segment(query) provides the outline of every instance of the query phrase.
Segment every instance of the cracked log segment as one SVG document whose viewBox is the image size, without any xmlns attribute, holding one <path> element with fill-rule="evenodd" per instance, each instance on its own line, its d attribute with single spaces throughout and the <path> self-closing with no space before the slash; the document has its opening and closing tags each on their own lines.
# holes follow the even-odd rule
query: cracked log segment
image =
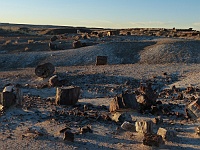
<svg viewBox="0 0 200 150">
<path fill-rule="evenodd" d="M 125 109 L 129 108 L 137 110 L 138 108 L 138 104 L 134 93 L 128 94 L 130 93 L 123 93 L 113 99 L 110 103 L 110 107 L 109 108 L 110 112 L 114 112 L 119 110 L 121 109 Z"/>
<path fill-rule="evenodd" d="M 80 87 L 70 86 L 66 87 L 58 87 L 56 93 L 56 98 L 55 103 L 58 105 L 75 105 L 78 101 L 78 100 L 80 93 Z"/>
<path fill-rule="evenodd" d="M 46 78 L 52 76 L 55 70 L 55 68 L 53 64 L 49 63 L 44 63 L 46 64 L 38 65 L 35 69 L 35 74 L 39 77 Z"/>
</svg>

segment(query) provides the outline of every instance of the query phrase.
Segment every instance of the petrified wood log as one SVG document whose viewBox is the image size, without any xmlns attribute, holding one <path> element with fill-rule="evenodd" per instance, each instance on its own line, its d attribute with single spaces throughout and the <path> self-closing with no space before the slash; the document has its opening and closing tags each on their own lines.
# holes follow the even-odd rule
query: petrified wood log
<svg viewBox="0 0 200 150">
<path fill-rule="evenodd" d="M 107 56 L 97 56 L 96 59 L 96 65 L 106 65 L 107 63 Z"/>
<path fill-rule="evenodd" d="M 147 133 L 149 134 L 145 134 L 144 136 L 143 143 L 145 145 L 151 146 L 155 146 L 159 147 L 160 145 L 164 144 L 164 142 L 162 138 L 162 136 L 155 134 Z"/>
<path fill-rule="evenodd" d="M 200 99 L 199 99 L 195 101 L 194 101 L 187 106 L 186 109 L 186 115 L 191 118 L 195 119 L 200 118 Z"/>
<path fill-rule="evenodd" d="M 153 124 L 151 120 L 147 121 L 141 121 L 135 122 L 136 131 L 140 133 L 152 133 L 153 129 Z"/>
<path fill-rule="evenodd" d="M 77 103 L 80 93 L 80 87 L 69 86 L 67 87 L 58 87 L 56 93 L 56 99 L 55 103 L 58 105 L 73 105 Z"/>
<path fill-rule="evenodd" d="M 3 106 L 8 108 L 9 107 L 14 104 L 15 104 L 16 100 L 16 96 L 13 92 L 9 92 L 5 91 L 7 92 L 0 92 L 0 104 Z"/>
<path fill-rule="evenodd" d="M 65 131 L 64 134 L 63 138 L 64 142 L 65 140 L 69 141 L 74 142 L 74 134 L 70 131 Z"/>
<path fill-rule="evenodd" d="M 38 65 L 35 69 L 35 74 L 39 77 L 46 78 L 53 75 L 53 74 L 55 70 L 55 68 L 53 64 L 49 63 L 44 63 L 46 64 Z"/>
<path fill-rule="evenodd" d="M 129 108 L 134 109 L 138 109 L 138 105 L 137 101 L 135 97 L 135 94 L 131 93 L 131 94 L 128 93 L 124 93 L 116 97 L 110 102 L 110 106 L 109 108 L 110 112 L 113 112 L 121 109 L 125 109 Z"/>
</svg>

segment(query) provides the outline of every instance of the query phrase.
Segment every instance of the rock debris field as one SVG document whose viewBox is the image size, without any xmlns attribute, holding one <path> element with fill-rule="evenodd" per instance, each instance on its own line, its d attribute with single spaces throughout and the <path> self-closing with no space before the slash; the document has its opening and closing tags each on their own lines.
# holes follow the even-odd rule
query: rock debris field
<svg viewBox="0 0 200 150">
<path fill-rule="evenodd" d="M 0 118 L 0 149 L 46 149 L 50 150 L 57 149 L 142 149 L 146 150 L 151 149 L 184 149 L 195 150 L 200 149 L 199 129 L 200 125 L 199 119 L 200 115 L 200 55 L 199 51 L 200 45 L 200 40 L 165 37 L 138 35 L 120 35 L 97 37 L 92 37 L 85 39 L 78 39 L 87 45 L 79 48 L 71 48 L 73 35 L 67 34 L 65 38 L 57 40 L 57 45 L 68 45 L 62 49 L 52 50 L 45 47 L 48 43 L 51 36 L 49 35 L 32 36 L 28 35 L 21 35 L 17 43 L 5 45 L 5 38 L 13 40 L 15 36 L 1 36 L 0 41 L 0 76 L 1 102 L 2 106 Z M 56 101 L 59 95 L 57 95 L 57 88 L 70 87 L 79 87 L 78 102 L 72 105 L 58 105 Z M 16 94 L 16 86 L 22 91 L 22 103 L 19 105 L 16 100 L 13 105 L 3 108 L 4 102 L 3 90 L 7 87 L 12 85 L 15 91 L 9 91 Z M 39 77 L 34 73 L 37 66 L 46 63 L 51 63 L 55 68 L 52 74 L 46 78 Z M 96 56 L 107 56 L 107 63 L 104 65 L 96 65 Z M 24 39 L 34 39 L 38 38 L 39 42 L 37 46 L 25 44 Z M 30 47 L 25 52 L 23 47 Z M 56 81 L 52 80 L 52 77 L 56 77 Z"/>
</svg>

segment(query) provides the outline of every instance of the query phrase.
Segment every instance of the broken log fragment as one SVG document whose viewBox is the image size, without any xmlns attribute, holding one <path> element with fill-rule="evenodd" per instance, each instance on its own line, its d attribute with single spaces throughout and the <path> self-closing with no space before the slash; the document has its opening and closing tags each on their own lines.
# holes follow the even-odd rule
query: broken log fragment
<svg viewBox="0 0 200 150">
<path fill-rule="evenodd" d="M 74 134 L 70 131 L 65 131 L 64 134 L 63 140 L 65 140 L 69 141 L 74 142 Z"/>
<path fill-rule="evenodd" d="M 58 105 L 75 105 L 77 103 L 80 93 L 80 87 L 70 86 L 66 87 L 58 87 L 56 93 L 56 98 L 55 103 Z"/>
<path fill-rule="evenodd" d="M 195 133 L 200 136 L 200 126 L 199 126 L 195 128 Z"/>
<path fill-rule="evenodd" d="M 190 118 L 196 119 L 200 117 L 200 99 L 199 99 L 195 101 L 194 101 L 187 106 L 186 111 L 186 115 Z"/>
<path fill-rule="evenodd" d="M 48 82 L 49 82 L 49 86 L 52 87 L 60 86 L 61 85 L 57 75 L 55 75 L 51 77 Z"/>
<path fill-rule="evenodd" d="M 96 65 L 106 65 L 107 63 L 107 58 L 109 57 L 105 56 L 97 56 L 96 59 Z"/>
<path fill-rule="evenodd" d="M 176 133 L 172 130 L 168 130 L 164 128 L 162 128 L 160 127 L 157 132 L 157 135 L 161 135 L 163 139 L 168 140 L 168 141 L 171 140 L 176 137 Z"/>
<path fill-rule="evenodd" d="M 49 45 L 50 50 L 57 50 L 58 49 L 57 44 L 50 42 Z"/>
<path fill-rule="evenodd" d="M 117 112 L 113 114 L 112 113 L 110 117 L 111 119 L 112 120 L 116 122 L 122 123 L 126 121 L 131 122 L 132 122 L 132 118 L 130 114 L 128 113 Z"/>
<path fill-rule="evenodd" d="M 147 121 L 141 121 L 135 122 L 136 131 L 140 133 L 152 133 L 153 131 L 153 124 L 151 120 Z"/>
<path fill-rule="evenodd" d="M 138 104 L 136 100 L 135 95 L 134 93 L 124 93 L 120 94 L 121 95 L 115 97 L 110 103 L 109 111 L 112 112 L 113 112 L 117 111 L 121 109 L 125 109 L 129 108 L 137 110 L 138 108 Z"/>
<path fill-rule="evenodd" d="M 93 133 L 92 128 L 91 130 L 91 126 L 87 126 L 89 125 L 85 126 L 81 128 L 80 129 L 80 134 L 83 134 L 89 132 L 89 133 Z"/>
<path fill-rule="evenodd" d="M 141 83 L 139 90 L 137 91 L 137 95 L 136 97 L 137 101 L 139 104 L 139 109 L 142 114 L 143 112 L 144 114 L 145 110 L 150 110 L 152 105 L 156 105 L 156 100 L 158 97 L 157 92 L 156 94 L 152 88 L 152 84 L 151 82 L 149 83 Z"/>
<path fill-rule="evenodd" d="M 81 41 L 74 41 L 72 45 L 74 49 L 75 48 L 79 48 L 83 46 L 82 45 Z"/>
<path fill-rule="evenodd" d="M 153 134 L 149 133 L 144 135 L 143 144 L 149 146 L 154 146 L 158 147 L 163 144 L 164 144 L 164 142 L 161 135 Z"/>
<path fill-rule="evenodd" d="M 44 63 L 46 64 L 38 65 L 35 69 L 35 74 L 39 77 L 46 78 L 51 76 L 51 74 L 52 76 L 55 70 L 55 68 L 53 64 L 49 63 Z"/>
<path fill-rule="evenodd" d="M 136 131 L 135 124 L 125 121 L 121 126 L 122 129 L 134 132 Z"/>
<path fill-rule="evenodd" d="M 0 92 L 0 104 L 5 107 L 7 108 L 14 104 L 15 104 L 16 100 L 16 96 L 13 92 L 9 92 L 5 91 L 7 92 Z"/>
</svg>

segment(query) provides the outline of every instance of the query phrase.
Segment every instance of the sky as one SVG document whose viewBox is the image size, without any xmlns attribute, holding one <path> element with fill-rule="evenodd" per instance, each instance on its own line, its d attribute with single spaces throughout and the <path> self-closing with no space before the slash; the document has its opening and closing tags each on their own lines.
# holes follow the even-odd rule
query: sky
<svg viewBox="0 0 200 150">
<path fill-rule="evenodd" d="M 200 0 L 0 0 L 0 23 L 10 23 L 46 25 L 54 25 L 90 27 L 117 28 L 174 28 L 192 28 L 200 31 Z"/>
</svg>

